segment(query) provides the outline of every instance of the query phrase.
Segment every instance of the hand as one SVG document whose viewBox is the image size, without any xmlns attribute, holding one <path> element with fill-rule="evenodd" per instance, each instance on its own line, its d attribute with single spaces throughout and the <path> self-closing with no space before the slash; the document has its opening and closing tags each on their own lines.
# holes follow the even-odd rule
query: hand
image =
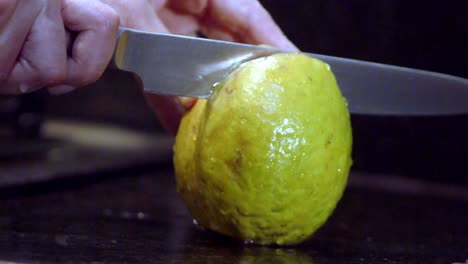
<svg viewBox="0 0 468 264">
<path fill-rule="evenodd" d="M 71 90 L 75 87 L 86 85 L 98 79 L 103 72 L 111 58 L 118 28 L 119 18 L 115 10 L 100 1 L 86 0 L 0 0 L 0 94 L 16 94 L 29 92 L 47 86 L 51 93 L 63 93 Z M 72 43 L 67 43 L 67 31 L 71 31 L 77 36 Z"/>
<path fill-rule="evenodd" d="M 131 0 L 101 0 L 114 8 L 120 16 L 120 24 L 126 27 L 149 31 L 188 35 L 195 36 L 198 31 L 210 38 L 254 44 L 264 44 L 278 47 L 291 51 L 298 50 L 285 36 L 268 13 L 257 0 Z M 185 110 L 193 105 L 193 100 L 181 100 L 177 97 L 173 97 L 150 94 L 145 94 L 146 99 L 168 131 L 176 133 L 181 117 Z"/>
</svg>

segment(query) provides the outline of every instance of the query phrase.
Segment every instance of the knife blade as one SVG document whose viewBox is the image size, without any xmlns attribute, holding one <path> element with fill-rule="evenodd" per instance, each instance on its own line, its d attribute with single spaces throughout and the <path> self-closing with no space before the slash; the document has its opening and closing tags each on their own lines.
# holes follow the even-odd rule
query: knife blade
<svg viewBox="0 0 468 264">
<path fill-rule="evenodd" d="M 246 61 L 283 51 L 275 48 L 184 36 L 147 32 L 120 27 L 117 43 L 112 62 L 112 66 L 118 69 L 134 73 L 138 76 L 146 92 L 161 94 L 205 98 L 210 96 L 213 85 L 221 80 L 236 66 Z M 339 86 L 348 103 L 349 111 L 354 114 L 381 115 L 400 115 L 411 116 L 468 114 L 468 79 L 444 74 L 402 67 L 330 56 L 311 53 L 304 53 L 309 56 L 322 60 L 329 64 L 336 77 Z"/>
</svg>

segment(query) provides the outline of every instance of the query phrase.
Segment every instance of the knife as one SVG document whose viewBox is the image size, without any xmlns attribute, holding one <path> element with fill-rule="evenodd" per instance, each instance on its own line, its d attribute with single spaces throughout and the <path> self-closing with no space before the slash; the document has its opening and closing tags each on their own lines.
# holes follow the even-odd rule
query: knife
<svg viewBox="0 0 468 264">
<path fill-rule="evenodd" d="M 111 64 L 115 68 L 133 73 L 138 76 L 146 92 L 161 94 L 203 98 L 209 97 L 213 85 L 223 79 L 234 67 L 246 61 L 280 52 L 281 50 L 274 48 L 207 39 L 167 34 L 153 33 L 120 27 L 116 46 Z M 381 115 L 397 115 L 412 116 L 468 114 L 468 79 L 444 74 L 389 65 L 310 53 L 304 54 L 324 61 L 329 64 L 336 77 L 339 86 L 348 103 L 349 111 L 354 114 Z"/>
</svg>

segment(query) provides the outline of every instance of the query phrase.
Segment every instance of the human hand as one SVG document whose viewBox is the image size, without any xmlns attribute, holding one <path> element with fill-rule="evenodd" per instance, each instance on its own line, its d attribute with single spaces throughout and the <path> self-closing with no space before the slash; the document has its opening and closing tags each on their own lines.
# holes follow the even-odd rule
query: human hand
<svg viewBox="0 0 468 264">
<path fill-rule="evenodd" d="M 0 94 L 17 94 L 29 92 L 47 86 L 51 93 L 63 93 L 95 81 L 100 77 L 111 58 L 116 37 L 119 20 L 117 13 L 109 6 L 99 1 L 85 0 L 0 0 Z M 70 39 L 68 31 L 72 31 L 76 36 L 73 43 L 66 43 Z"/>
<path fill-rule="evenodd" d="M 297 51 L 296 47 L 287 39 L 268 13 L 257 0 L 136 0 L 132 1 L 120 0 L 101 0 L 114 8 L 120 16 L 120 24 L 126 27 L 149 31 L 187 35 L 195 36 L 198 31 L 210 38 L 254 44 L 264 44 L 281 48 L 288 51 Z M 145 94 L 147 101 L 158 116 L 165 128 L 172 133 L 176 133 L 182 114 L 193 105 L 194 100 L 151 94 Z"/>
</svg>

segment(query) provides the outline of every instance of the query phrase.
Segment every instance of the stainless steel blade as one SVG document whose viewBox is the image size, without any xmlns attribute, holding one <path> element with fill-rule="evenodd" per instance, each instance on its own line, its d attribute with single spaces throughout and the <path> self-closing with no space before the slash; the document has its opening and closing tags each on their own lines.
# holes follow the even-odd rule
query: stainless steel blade
<svg viewBox="0 0 468 264">
<path fill-rule="evenodd" d="M 322 60 L 329 64 L 335 75 L 343 96 L 347 99 L 350 112 L 357 114 L 398 115 L 441 115 L 468 114 L 468 79 L 438 73 L 382 64 L 322 55 L 308 53 L 308 55 Z"/>
<path fill-rule="evenodd" d="M 142 82 L 145 91 L 152 93 L 204 98 L 210 96 L 213 85 L 223 79 L 230 70 L 245 61 L 279 52 L 278 49 L 269 48 L 251 45 L 166 34 L 151 33 L 130 29 L 120 28 L 116 48 L 113 59 L 114 66 L 122 70 L 136 73 Z"/>
<path fill-rule="evenodd" d="M 214 84 L 220 81 L 235 67 L 245 61 L 279 52 L 279 50 L 272 48 L 228 42 L 164 34 L 151 33 L 121 28 L 113 60 L 114 66 L 122 70 L 133 72 L 137 74 L 141 80 L 145 91 L 154 93 L 196 97 L 208 97 Z M 357 114 L 384 115 L 441 115 L 468 114 L 468 80 L 463 78 L 431 72 L 375 63 L 335 57 L 310 53 L 305 54 L 322 60 L 329 64 L 334 72 L 341 90 L 349 105 L 350 112 Z"/>
</svg>

